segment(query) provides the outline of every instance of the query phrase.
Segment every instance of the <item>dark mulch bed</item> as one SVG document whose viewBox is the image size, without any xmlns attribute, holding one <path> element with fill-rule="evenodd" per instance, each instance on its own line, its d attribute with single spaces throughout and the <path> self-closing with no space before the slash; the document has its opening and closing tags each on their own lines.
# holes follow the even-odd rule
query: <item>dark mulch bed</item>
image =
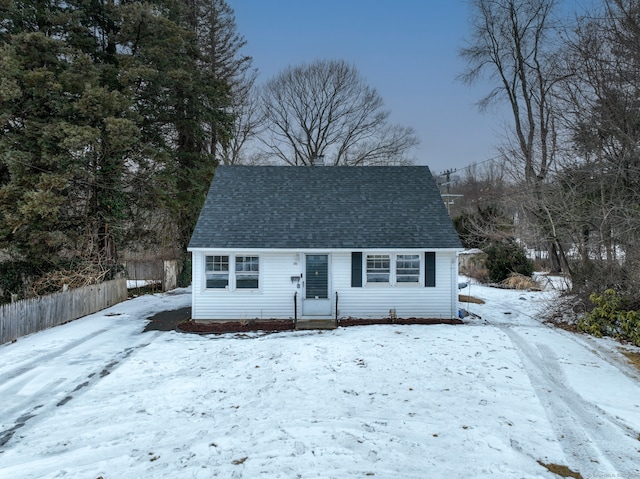
<svg viewBox="0 0 640 479">
<path fill-rule="evenodd" d="M 238 332 L 269 331 L 269 332 L 295 330 L 294 322 L 291 320 L 264 320 L 242 321 L 208 322 L 201 322 L 189 320 L 181 322 L 177 325 L 177 329 L 184 332 L 203 333 L 203 334 L 210 333 L 216 334 Z M 453 325 L 460 324 L 464 324 L 463 321 L 456 319 L 441 319 L 415 318 L 397 319 L 393 320 L 388 318 L 376 319 L 354 319 L 351 318 L 338 320 L 338 325 L 342 327 L 372 325 L 393 324 L 405 325 L 418 324 L 426 325 L 437 324 L 448 324 Z"/>
<path fill-rule="evenodd" d="M 217 333 L 215 334 L 234 332 L 271 331 L 285 331 L 294 329 L 294 324 L 292 320 L 240 321 L 210 322 L 199 322 L 190 320 L 178 324 L 177 329 L 184 332 L 203 333 Z"/>
<path fill-rule="evenodd" d="M 419 318 L 406 318 L 392 319 L 388 318 L 376 319 L 355 319 L 349 318 L 339 320 L 339 326 L 350 326 L 373 325 L 392 324 L 407 325 L 418 324 L 422 325 L 445 324 L 453 325 L 460 324 L 465 324 L 460 319 L 441 319 Z"/>
</svg>

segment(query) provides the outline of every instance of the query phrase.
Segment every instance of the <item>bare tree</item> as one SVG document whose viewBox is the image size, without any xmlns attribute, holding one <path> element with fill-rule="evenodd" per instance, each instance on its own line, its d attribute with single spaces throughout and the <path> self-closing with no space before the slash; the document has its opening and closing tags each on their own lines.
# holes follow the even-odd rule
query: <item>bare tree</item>
<svg viewBox="0 0 640 479">
<path fill-rule="evenodd" d="M 389 111 L 384 109 L 382 99 L 376 90 L 367 85 L 354 67 L 341 60 L 321 61 L 288 68 L 267 82 L 260 94 L 265 118 L 265 132 L 259 137 L 271 155 L 290 165 L 313 165 L 317 158 L 324 158 L 325 162 L 335 165 L 397 164 L 410 163 L 409 153 L 418 142 L 414 129 L 388 124 Z"/>
<path fill-rule="evenodd" d="M 574 287 L 592 291 L 607 287 L 630 291 L 637 296 L 640 259 L 640 217 L 637 212 L 640 199 L 640 6 L 636 0 L 603 0 L 603 11 L 581 19 L 572 42 L 568 43 L 567 52 L 568 63 L 577 74 L 562 83 L 563 119 L 571 135 L 570 142 L 573 148 L 573 156 L 566 161 L 558 178 L 558 187 L 563 186 L 556 198 L 563 197 L 564 208 L 556 208 L 556 215 L 567 225 L 580 260 L 574 280 Z"/>
<path fill-rule="evenodd" d="M 452 217 L 465 247 L 474 247 L 483 248 L 493 241 L 498 241 L 511 238 L 514 230 L 515 216 L 510 203 L 504 199 L 511 195 L 512 186 L 506 183 L 503 165 L 502 161 L 491 161 L 480 164 L 474 164 L 464 169 L 462 173 L 452 181 L 451 190 L 457 197 L 451 207 Z"/>
<path fill-rule="evenodd" d="M 265 121 L 263 111 L 260 106 L 259 98 L 254 83 L 258 72 L 254 72 L 252 76 L 247 76 L 247 80 L 238 91 L 234 91 L 233 102 L 231 107 L 234 117 L 234 121 L 230 138 L 219 150 L 219 161 L 224 164 L 254 164 L 263 162 L 263 154 L 256 148 L 248 148 L 249 143 L 261 133 Z"/>
<path fill-rule="evenodd" d="M 496 84 L 492 91 L 479 102 L 480 108 L 485 108 L 494 101 L 506 99 L 512 111 L 516 148 L 511 149 L 513 153 L 517 152 L 523 163 L 524 178 L 528 183 L 543 180 L 547 175 L 555 154 L 555 135 L 553 110 L 551 106 L 551 89 L 561 77 L 555 56 L 549 45 L 549 33 L 553 30 L 551 15 L 557 0 L 471 0 L 473 11 L 472 38 L 468 46 L 461 50 L 461 57 L 467 61 L 468 69 L 460 77 L 464 82 L 473 83 L 485 72 Z"/>
<path fill-rule="evenodd" d="M 531 193 L 532 198 L 522 202 L 527 216 L 537 223 L 543 234 L 554 270 L 567 270 L 568 266 L 559 237 L 549 225 L 548 216 L 540 206 L 543 192 L 542 183 L 547 177 L 557 152 L 556 118 L 553 106 L 553 88 L 567 72 L 560 69 L 553 39 L 556 30 L 551 19 L 557 0 L 471 0 L 472 16 L 472 36 L 467 46 L 461 50 L 461 57 L 466 60 L 468 68 L 460 77 L 464 82 L 473 83 L 486 73 L 496 85 L 478 104 L 483 109 L 496 100 L 506 100 L 511 109 L 513 122 L 513 135 L 501 149 L 505 157 L 519 166 L 520 177 L 524 180 L 524 192 Z"/>
</svg>

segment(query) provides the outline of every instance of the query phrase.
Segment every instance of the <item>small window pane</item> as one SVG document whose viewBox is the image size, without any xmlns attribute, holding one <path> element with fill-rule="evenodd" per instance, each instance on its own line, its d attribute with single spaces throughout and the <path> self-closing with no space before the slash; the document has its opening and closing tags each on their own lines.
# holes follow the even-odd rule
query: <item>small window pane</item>
<svg viewBox="0 0 640 479">
<path fill-rule="evenodd" d="M 251 272 L 251 271 L 255 272 L 259 271 L 259 261 L 257 256 L 237 256 L 236 259 L 236 271 L 239 272 Z"/>
<path fill-rule="evenodd" d="M 213 271 L 229 271 L 229 256 L 206 256 L 206 272 Z"/>
<path fill-rule="evenodd" d="M 206 285 L 207 288 L 226 288 L 228 285 L 228 275 L 221 275 L 207 274 Z"/>
<path fill-rule="evenodd" d="M 396 278 L 398 283 L 419 283 L 420 267 L 420 259 L 419 255 L 398 255 L 396 259 Z"/>
<path fill-rule="evenodd" d="M 206 288 L 225 288 L 228 286 L 229 274 L 229 256 L 205 256 Z"/>
<path fill-rule="evenodd" d="M 390 268 L 390 259 L 389 255 L 367 255 L 367 282 L 374 283 L 380 283 L 389 282 Z"/>
<path fill-rule="evenodd" d="M 236 256 L 236 289 L 257 289 L 259 284 L 259 258 L 256 256 Z"/>
<path fill-rule="evenodd" d="M 236 287 L 239 289 L 258 289 L 258 275 L 244 275 L 237 276 L 236 281 Z"/>
</svg>

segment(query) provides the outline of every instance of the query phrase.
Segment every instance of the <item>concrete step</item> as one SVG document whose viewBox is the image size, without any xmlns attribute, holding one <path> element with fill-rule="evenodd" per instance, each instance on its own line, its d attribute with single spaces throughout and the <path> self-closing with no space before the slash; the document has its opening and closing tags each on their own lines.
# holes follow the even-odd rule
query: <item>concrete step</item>
<svg viewBox="0 0 640 479">
<path fill-rule="evenodd" d="M 335 319 L 300 319 L 297 321 L 296 328 L 298 330 L 303 330 L 326 329 L 336 329 L 337 325 Z"/>
</svg>

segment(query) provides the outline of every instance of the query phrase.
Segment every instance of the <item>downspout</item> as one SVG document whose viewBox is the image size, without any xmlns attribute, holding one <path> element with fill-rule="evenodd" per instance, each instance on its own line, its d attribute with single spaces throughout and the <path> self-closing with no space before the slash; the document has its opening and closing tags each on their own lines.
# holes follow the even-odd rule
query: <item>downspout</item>
<svg viewBox="0 0 640 479">
<path fill-rule="evenodd" d="M 451 280 L 452 300 L 451 319 L 455 319 L 458 318 L 458 257 L 459 253 L 456 251 L 451 261 Z"/>
</svg>

